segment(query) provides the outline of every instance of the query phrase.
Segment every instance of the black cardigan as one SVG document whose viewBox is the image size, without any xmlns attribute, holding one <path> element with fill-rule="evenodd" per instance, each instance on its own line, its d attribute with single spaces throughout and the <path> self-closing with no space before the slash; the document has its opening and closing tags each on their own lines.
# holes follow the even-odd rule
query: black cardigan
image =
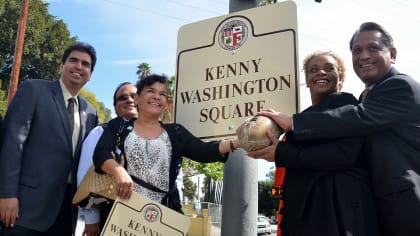
<svg viewBox="0 0 420 236">
<path fill-rule="evenodd" d="M 219 145 L 220 141 L 205 142 L 191 134 L 186 128 L 179 124 L 174 123 L 166 124 L 161 123 L 162 126 L 168 134 L 172 147 L 172 154 L 170 166 L 169 181 L 169 192 L 176 191 L 175 181 L 179 173 L 183 156 L 195 161 L 203 163 L 218 162 L 216 161 L 226 162 L 228 157 L 228 153 L 223 155 L 219 153 Z M 94 164 L 98 173 L 104 173 L 101 169 L 102 164 L 109 159 L 113 159 L 113 155 L 116 145 L 124 154 L 124 142 L 129 132 L 133 130 L 135 118 L 126 122 L 123 118 L 113 118 L 104 129 L 104 131 L 96 146 L 93 158 Z M 119 142 L 117 140 L 119 135 Z"/>
</svg>

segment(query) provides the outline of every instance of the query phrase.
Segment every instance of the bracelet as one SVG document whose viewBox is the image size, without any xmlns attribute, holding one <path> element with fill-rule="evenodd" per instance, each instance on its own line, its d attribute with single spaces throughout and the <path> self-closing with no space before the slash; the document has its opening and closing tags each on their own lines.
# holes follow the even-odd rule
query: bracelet
<svg viewBox="0 0 420 236">
<path fill-rule="evenodd" d="M 232 152 L 236 150 L 235 146 L 234 148 L 233 140 L 231 139 L 229 141 L 231 153 Z"/>
</svg>

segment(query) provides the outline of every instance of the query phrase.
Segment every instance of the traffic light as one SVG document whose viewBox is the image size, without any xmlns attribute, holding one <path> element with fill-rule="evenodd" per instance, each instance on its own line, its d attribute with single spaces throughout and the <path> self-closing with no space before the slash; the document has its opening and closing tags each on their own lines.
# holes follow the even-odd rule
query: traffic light
<svg viewBox="0 0 420 236">
<path fill-rule="evenodd" d="M 281 195 L 281 191 L 280 187 L 276 186 L 273 186 L 271 190 L 271 195 L 275 197 L 280 197 Z"/>
</svg>

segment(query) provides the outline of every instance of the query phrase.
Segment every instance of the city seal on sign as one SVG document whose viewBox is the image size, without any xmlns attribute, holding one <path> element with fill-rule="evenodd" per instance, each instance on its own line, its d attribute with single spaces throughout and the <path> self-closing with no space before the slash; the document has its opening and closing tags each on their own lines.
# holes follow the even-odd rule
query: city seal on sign
<svg viewBox="0 0 420 236">
<path fill-rule="evenodd" d="M 246 41 L 248 36 L 248 28 L 246 24 L 242 21 L 237 19 L 233 20 L 232 20 L 225 22 L 218 32 L 218 40 L 219 44 L 222 48 L 226 50 L 231 51 L 235 50 L 242 46 Z"/>
<path fill-rule="evenodd" d="M 150 205 L 145 209 L 144 214 L 144 219 L 149 222 L 151 223 L 156 221 L 159 217 L 159 211 L 157 207 L 153 205 Z"/>
</svg>

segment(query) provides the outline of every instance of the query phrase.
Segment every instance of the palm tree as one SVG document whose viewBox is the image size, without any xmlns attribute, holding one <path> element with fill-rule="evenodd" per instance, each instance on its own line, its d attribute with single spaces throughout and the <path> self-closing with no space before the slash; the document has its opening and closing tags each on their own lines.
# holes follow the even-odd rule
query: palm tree
<svg viewBox="0 0 420 236">
<path fill-rule="evenodd" d="M 137 66 L 137 69 L 136 74 L 138 75 L 138 79 L 140 80 L 146 77 L 146 76 L 151 74 L 151 67 L 148 63 L 144 62 L 143 62 Z"/>
<path fill-rule="evenodd" d="M 174 96 L 174 92 L 175 88 L 174 87 L 176 82 L 176 78 L 175 76 L 171 76 L 170 78 L 169 76 L 168 83 L 168 95 L 172 97 Z"/>
</svg>

